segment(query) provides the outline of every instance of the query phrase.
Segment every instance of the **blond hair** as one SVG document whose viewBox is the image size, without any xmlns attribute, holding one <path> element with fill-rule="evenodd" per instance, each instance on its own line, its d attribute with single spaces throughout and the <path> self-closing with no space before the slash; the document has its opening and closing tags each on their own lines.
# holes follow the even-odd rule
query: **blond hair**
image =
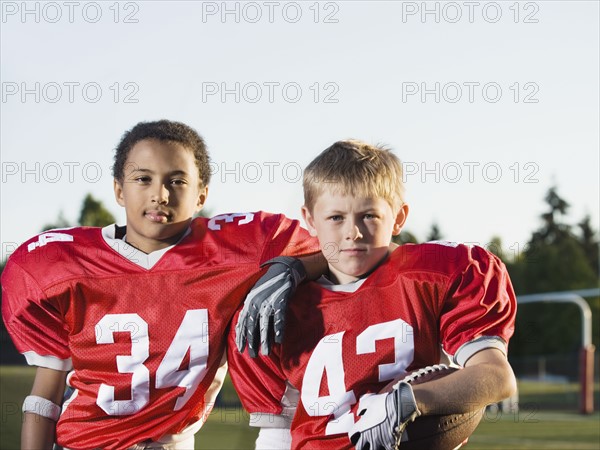
<svg viewBox="0 0 600 450">
<path fill-rule="evenodd" d="M 337 141 L 315 158 L 305 169 L 303 183 L 305 205 L 311 212 L 318 197 L 325 189 L 331 189 L 336 192 L 357 197 L 380 197 L 386 200 L 396 213 L 404 202 L 404 196 L 403 173 L 401 161 L 388 149 L 379 145 L 373 146 L 358 140 Z"/>
</svg>

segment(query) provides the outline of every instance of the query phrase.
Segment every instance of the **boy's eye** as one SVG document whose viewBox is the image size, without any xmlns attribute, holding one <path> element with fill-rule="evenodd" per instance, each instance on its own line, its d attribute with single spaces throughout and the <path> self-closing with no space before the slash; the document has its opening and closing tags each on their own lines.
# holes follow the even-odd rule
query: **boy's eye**
<svg viewBox="0 0 600 450">
<path fill-rule="evenodd" d="M 139 176 L 135 178 L 134 177 L 134 181 L 138 182 L 139 183 L 147 183 L 151 181 L 151 178 L 148 176 Z"/>
<path fill-rule="evenodd" d="M 182 179 L 173 179 L 172 181 L 171 179 L 171 184 L 174 185 L 185 185 L 186 183 L 186 181 Z"/>
<path fill-rule="evenodd" d="M 343 220 L 343 217 L 340 215 L 334 215 L 329 217 L 329 220 L 334 221 L 339 221 Z"/>
<path fill-rule="evenodd" d="M 364 218 L 367 219 L 372 220 L 370 219 L 375 219 L 378 217 L 374 214 L 370 214 L 368 213 L 364 215 Z"/>
</svg>

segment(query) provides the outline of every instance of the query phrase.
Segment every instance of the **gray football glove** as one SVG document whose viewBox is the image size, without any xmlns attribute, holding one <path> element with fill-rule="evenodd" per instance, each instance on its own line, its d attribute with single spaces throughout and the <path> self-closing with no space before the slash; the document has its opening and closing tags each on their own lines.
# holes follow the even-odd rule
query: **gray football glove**
<svg viewBox="0 0 600 450">
<path fill-rule="evenodd" d="M 303 265 L 297 258 L 281 256 L 265 262 L 261 267 L 268 265 L 268 270 L 257 282 L 245 299 L 244 304 L 236 325 L 236 345 L 241 353 L 248 343 L 248 352 L 251 357 L 256 357 L 258 353 L 258 346 L 261 345 L 261 354 L 268 355 L 272 345 L 270 338 L 274 335 L 274 341 L 279 344 L 283 341 L 285 314 L 288 301 L 298 286 L 306 277 L 306 272 Z M 270 331 L 271 325 L 273 329 L 272 335 Z"/>
<path fill-rule="evenodd" d="M 412 388 L 408 383 L 401 381 L 388 393 L 367 395 L 362 397 L 359 404 L 359 419 L 354 425 L 349 433 L 350 440 L 357 450 L 394 450 L 398 448 L 405 428 L 421 414 L 418 409 Z"/>
</svg>

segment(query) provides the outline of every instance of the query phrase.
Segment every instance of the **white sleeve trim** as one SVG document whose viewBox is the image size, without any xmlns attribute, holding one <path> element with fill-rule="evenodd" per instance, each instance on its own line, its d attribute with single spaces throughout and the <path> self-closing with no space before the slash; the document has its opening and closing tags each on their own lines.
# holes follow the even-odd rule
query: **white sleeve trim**
<svg viewBox="0 0 600 450">
<path fill-rule="evenodd" d="M 300 393 L 287 379 L 285 385 L 286 387 L 284 392 L 280 401 L 281 413 L 277 414 L 265 412 L 252 412 L 250 415 L 249 425 L 252 427 L 269 428 L 281 429 L 282 428 L 287 429 L 291 428 L 291 423 L 295 414 L 300 397 Z"/>
<path fill-rule="evenodd" d="M 66 359 L 62 359 L 52 356 L 42 356 L 32 351 L 28 351 L 23 353 L 29 365 L 48 368 L 56 370 L 65 371 L 70 371 L 73 367 L 71 358 Z"/>
<path fill-rule="evenodd" d="M 290 429 L 286 428 L 261 428 L 255 446 L 255 450 L 290 450 L 292 441 Z"/>
<path fill-rule="evenodd" d="M 293 414 L 290 416 L 284 413 L 280 415 L 269 413 L 254 412 L 250 414 L 249 424 L 251 427 L 270 428 L 275 428 L 279 429 L 284 428 L 290 429 L 293 416 Z"/>
<path fill-rule="evenodd" d="M 195 434 L 202 428 L 204 421 L 200 420 L 193 423 L 178 433 L 174 434 L 164 435 L 152 443 L 164 444 L 169 448 L 180 449 L 188 449 L 193 447 L 183 445 L 186 444 L 190 444 L 194 445 L 195 441 Z M 144 447 L 145 448 L 154 448 L 152 447 Z M 178 447 L 177 444 L 181 444 Z"/>
<path fill-rule="evenodd" d="M 453 358 L 453 361 L 463 367 L 470 358 L 475 354 L 485 349 L 491 348 L 495 348 L 501 351 L 506 357 L 507 353 L 507 344 L 500 336 L 482 336 L 481 337 L 465 343 L 458 349 Z"/>
</svg>

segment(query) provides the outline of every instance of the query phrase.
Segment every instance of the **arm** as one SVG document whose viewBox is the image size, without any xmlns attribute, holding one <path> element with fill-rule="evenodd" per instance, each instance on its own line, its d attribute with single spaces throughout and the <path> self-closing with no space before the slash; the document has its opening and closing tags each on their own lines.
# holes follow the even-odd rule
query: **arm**
<svg viewBox="0 0 600 450">
<path fill-rule="evenodd" d="M 275 343 L 281 344 L 283 340 L 287 302 L 294 293 L 298 285 L 308 279 L 315 279 L 326 272 L 328 265 L 322 253 L 319 252 L 315 254 L 296 258 L 287 256 L 282 256 L 271 259 L 263 264 L 269 267 L 267 271 L 257 282 L 244 300 L 244 306 L 235 327 L 236 335 L 236 346 L 241 353 L 248 343 L 248 352 L 251 357 L 256 357 L 260 345 L 262 354 L 268 355 L 271 349 L 272 343 L 270 338 L 272 329 Z"/>
<path fill-rule="evenodd" d="M 21 447 L 23 450 L 28 449 L 52 449 L 55 439 L 55 433 L 56 423 L 55 421 L 32 412 L 25 412 L 21 436 Z M 67 372 L 50 369 L 38 366 L 31 394 L 41 397 L 59 405 L 61 404 L 64 392 Z"/>
<path fill-rule="evenodd" d="M 230 330 L 228 336 L 227 356 L 230 376 L 243 407 L 250 415 L 249 426 L 261 428 L 254 446 L 256 450 L 283 450 L 291 448 L 291 434 L 290 427 L 295 408 L 298 402 L 299 394 L 287 381 L 280 362 L 277 348 L 269 355 L 252 358 L 246 353 L 239 353 L 235 347 L 235 340 L 234 331 Z"/>
<path fill-rule="evenodd" d="M 511 396 L 516 390 L 516 380 L 506 357 L 508 342 L 514 331 L 517 302 L 505 265 L 497 257 L 479 247 L 458 247 L 456 255 L 458 263 L 447 295 L 443 300 L 439 325 L 442 345 L 453 357 L 454 361 L 464 368 L 440 379 L 414 387 L 415 397 L 424 414 L 432 414 L 436 403 L 450 413 L 472 411 Z"/>
<path fill-rule="evenodd" d="M 511 395 L 516 389 L 515 378 L 503 352 L 495 348 L 487 348 L 470 357 L 464 368 L 439 379 L 413 385 L 403 381 L 394 386 L 389 393 L 362 396 L 359 403 L 359 419 L 350 430 L 349 437 L 358 450 L 373 448 L 396 448 L 407 425 L 421 415 L 441 415 L 473 413 L 482 409 L 488 404 L 499 401 Z"/>
<path fill-rule="evenodd" d="M 328 271 L 328 266 L 327 261 L 324 256 L 322 252 L 318 252 L 311 255 L 306 256 L 298 257 L 297 258 L 302 264 L 306 273 L 306 280 L 315 280 L 319 278 Z"/>
<path fill-rule="evenodd" d="M 511 396 L 516 390 L 516 382 L 514 374 L 505 356 L 499 349 L 489 348 L 481 351 L 472 356 L 466 363 L 464 369 L 455 372 L 443 378 L 414 386 L 413 390 L 418 408 L 423 415 L 440 414 L 463 413 L 479 410 L 488 405 L 499 401 Z"/>
<path fill-rule="evenodd" d="M 248 342 L 248 351 L 251 357 L 257 357 L 260 334 L 260 340 L 261 352 L 265 355 L 269 354 L 272 344 L 269 339 L 269 333 L 272 326 L 275 342 L 280 344 L 283 340 L 287 302 L 294 293 L 298 285 L 306 280 L 316 280 L 328 272 L 328 262 L 321 251 L 313 254 L 296 258 L 288 257 L 280 257 L 269 260 L 263 265 L 269 265 L 269 269 L 257 282 L 244 301 L 244 308 L 236 325 L 236 346 L 241 353 Z M 392 242 L 389 246 L 389 253 L 393 252 L 399 246 Z M 269 320 L 273 315 L 273 322 Z"/>
</svg>

